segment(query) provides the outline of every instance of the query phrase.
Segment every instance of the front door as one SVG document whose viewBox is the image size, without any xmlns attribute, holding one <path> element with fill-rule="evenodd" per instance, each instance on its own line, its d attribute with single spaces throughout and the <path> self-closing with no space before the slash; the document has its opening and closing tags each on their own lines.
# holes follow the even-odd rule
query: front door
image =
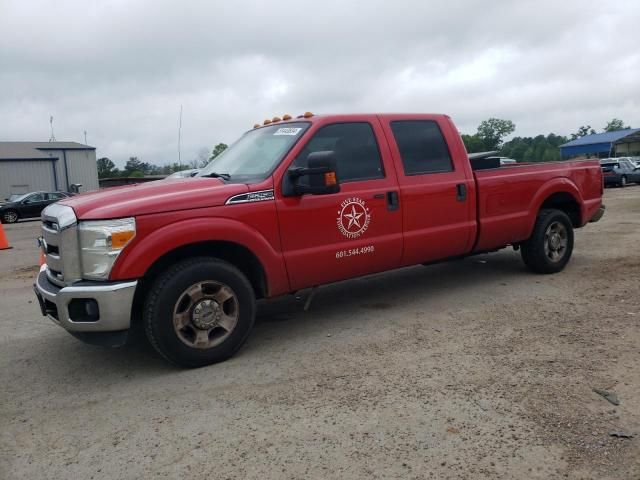
<svg viewBox="0 0 640 480">
<path fill-rule="evenodd" d="M 45 193 L 35 193 L 28 197 L 23 201 L 21 216 L 25 218 L 29 218 L 36 217 L 40 216 L 42 210 L 46 207 L 48 203 L 45 198 Z"/>
<path fill-rule="evenodd" d="M 306 158 L 311 152 L 332 150 L 335 154 L 341 191 L 335 194 L 283 197 L 280 190 L 276 199 L 283 252 L 292 289 L 298 289 L 399 267 L 402 251 L 402 222 L 401 207 L 398 203 L 398 188 L 393 163 L 385 142 L 377 141 L 383 136 L 379 120 L 374 116 L 364 116 L 360 119 L 351 117 L 349 122 L 322 124 L 310 131 L 311 138 L 299 151 L 291 166 L 306 166 Z"/>
</svg>

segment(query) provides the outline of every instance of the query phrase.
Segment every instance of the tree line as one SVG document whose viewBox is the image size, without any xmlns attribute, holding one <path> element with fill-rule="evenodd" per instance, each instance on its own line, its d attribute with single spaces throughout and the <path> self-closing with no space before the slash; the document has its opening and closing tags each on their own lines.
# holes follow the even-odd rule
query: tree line
<svg viewBox="0 0 640 480">
<path fill-rule="evenodd" d="M 561 159 L 559 146 L 572 140 L 588 135 L 598 133 L 591 125 L 583 125 L 568 137 L 551 133 L 547 135 L 538 135 L 534 137 L 515 137 L 505 143 L 503 139 L 515 131 L 516 126 L 512 121 L 495 118 L 491 118 L 481 122 L 474 135 L 461 134 L 462 138 L 468 152 L 473 153 L 489 151 L 499 151 L 500 155 L 524 162 L 552 161 Z M 603 127 L 603 132 L 610 132 L 631 128 L 618 118 L 614 118 Z"/>
<path fill-rule="evenodd" d="M 149 175 L 168 175 L 178 171 L 189 169 L 202 168 L 226 149 L 228 146 L 223 143 L 217 143 L 210 153 L 206 146 L 200 150 L 195 158 L 186 163 L 173 162 L 161 166 L 151 163 L 142 161 L 136 156 L 129 157 L 123 169 L 117 168 L 114 162 L 107 157 L 97 158 L 98 177 L 103 178 L 126 177 L 143 177 Z"/>
<path fill-rule="evenodd" d="M 474 135 L 460 134 L 468 153 L 473 153 L 489 151 L 499 151 L 500 155 L 524 162 L 552 161 L 561 159 L 559 146 L 569 141 L 588 135 L 598 133 L 591 125 L 583 125 L 568 137 L 551 133 L 547 135 L 538 135 L 534 137 L 515 137 L 504 143 L 504 139 L 515 131 L 516 125 L 510 120 L 495 118 L 490 118 L 481 122 Z M 202 168 L 226 149 L 227 145 L 223 143 L 217 143 L 210 153 L 206 147 L 202 147 L 195 158 L 185 164 L 175 162 L 161 166 L 152 163 L 144 162 L 135 156 L 130 157 L 122 170 L 117 168 L 112 160 L 107 157 L 97 159 L 98 174 L 99 178 L 119 177 L 142 177 L 148 175 L 168 175 L 175 172 L 187 169 Z M 620 119 L 614 118 L 603 127 L 603 133 L 631 128 Z"/>
</svg>

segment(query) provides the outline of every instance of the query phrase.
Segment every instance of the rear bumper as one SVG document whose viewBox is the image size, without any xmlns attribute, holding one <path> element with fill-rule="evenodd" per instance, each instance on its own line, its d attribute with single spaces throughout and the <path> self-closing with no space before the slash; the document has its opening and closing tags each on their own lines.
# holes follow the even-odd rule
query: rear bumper
<svg viewBox="0 0 640 480">
<path fill-rule="evenodd" d="M 599 221 L 603 216 L 606 208 L 605 205 L 601 205 L 600 207 L 588 222 L 592 223 Z"/>
<path fill-rule="evenodd" d="M 42 265 L 34 287 L 43 315 L 48 316 L 52 321 L 70 332 L 110 332 L 121 331 L 129 329 L 131 322 L 131 312 L 137 281 L 117 282 L 100 284 L 96 282 L 79 282 L 71 286 L 61 288 L 49 281 L 46 274 L 46 265 Z M 90 309 L 92 317 L 85 316 L 83 308 L 87 302 L 91 304 Z"/>
</svg>

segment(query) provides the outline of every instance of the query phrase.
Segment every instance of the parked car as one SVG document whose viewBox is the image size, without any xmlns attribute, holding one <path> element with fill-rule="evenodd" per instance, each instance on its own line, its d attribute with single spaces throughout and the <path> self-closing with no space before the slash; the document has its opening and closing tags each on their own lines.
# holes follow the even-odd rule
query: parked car
<svg viewBox="0 0 640 480">
<path fill-rule="evenodd" d="M 604 184 L 606 186 L 619 185 L 617 186 L 624 187 L 630 183 L 640 183 L 640 168 L 631 160 L 627 158 L 621 158 L 617 159 L 605 159 L 601 160 L 601 166 L 603 174 Z"/>
<path fill-rule="evenodd" d="M 495 159 L 499 160 L 501 166 L 502 165 L 510 165 L 517 164 L 517 160 L 507 157 L 496 156 L 486 157 L 489 159 Z"/>
<path fill-rule="evenodd" d="M 3 223 L 14 223 L 21 219 L 39 217 L 44 209 L 49 205 L 62 199 L 72 196 L 72 193 L 59 192 L 34 192 L 18 195 L 11 195 L 4 204 L 0 205 L 0 218 Z"/>
<path fill-rule="evenodd" d="M 571 161 L 488 168 L 474 171 L 456 126 L 448 115 L 414 114 L 313 115 L 308 112 L 299 118 L 269 121 L 248 131 L 190 181 L 154 182 L 81 195 L 50 206 L 43 212 L 42 239 L 45 261 L 37 277 L 35 291 L 42 313 L 82 341 L 111 346 L 122 345 L 135 321 L 145 330 L 150 344 L 167 360 L 189 368 L 220 362 L 232 356 L 247 339 L 254 324 L 257 299 L 270 298 L 316 286 L 393 269 L 495 251 L 510 246 L 521 251 L 523 262 L 533 272 L 548 274 L 560 272 L 570 260 L 574 242 L 574 230 L 602 218 L 602 174 L 598 161 Z"/>
<path fill-rule="evenodd" d="M 171 174 L 166 177 L 165 176 L 165 180 L 170 179 L 184 178 L 188 178 L 196 176 L 201 170 L 202 169 L 189 169 L 185 170 L 182 170 Z"/>
</svg>

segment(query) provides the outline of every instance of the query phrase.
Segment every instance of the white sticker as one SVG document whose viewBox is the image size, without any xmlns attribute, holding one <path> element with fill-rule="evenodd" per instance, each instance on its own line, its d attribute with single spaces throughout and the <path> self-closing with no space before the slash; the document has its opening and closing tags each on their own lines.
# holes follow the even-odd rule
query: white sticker
<svg viewBox="0 0 640 480">
<path fill-rule="evenodd" d="M 279 128 L 273 135 L 290 135 L 294 136 L 298 134 L 302 129 L 303 128 L 284 127 L 283 128 Z"/>
</svg>

